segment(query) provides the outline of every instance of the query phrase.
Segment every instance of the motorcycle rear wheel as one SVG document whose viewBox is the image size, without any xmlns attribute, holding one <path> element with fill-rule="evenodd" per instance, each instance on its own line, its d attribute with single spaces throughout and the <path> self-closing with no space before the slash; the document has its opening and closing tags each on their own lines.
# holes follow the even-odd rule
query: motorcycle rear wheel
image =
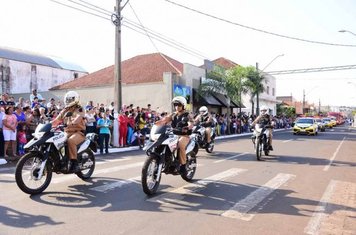
<svg viewBox="0 0 356 235">
<path fill-rule="evenodd" d="M 141 181 L 143 190 L 147 195 L 151 195 L 155 194 L 159 186 L 161 177 L 157 180 L 158 176 L 158 167 L 159 161 L 157 157 L 152 155 L 150 155 L 145 161 L 143 167 L 142 166 Z"/>
<path fill-rule="evenodd" d="M 192 181 L 192 180 L 194 176 L 196 171 L 197 161 L 196 156 L 191 153 L 189 154 L 187 154 L 187 161 L 186 168 L 186 172 L 185 174 L 181 174 L 181 176 L 184 180 L 189 182 Z"/>
<path fill-rule="evenodd" d="M 16 182 L 19 188 L 24 192 L 32 195 L 42 193 L 49 185 L 51 181 L 52 177 L 52 171 L 47 161 L 46 165 L 44 168 L 43 173 L 41 178 L 38 178 L 38 172 L 42 163 L 41 158 L 34 152 L 30 152 L 21 157 L 16 166 L 15 175 Z"/>
<path fill-rule="evenodd" d="M 89 179 L 92 175 L 94 171 L 95 167 L 95 158 L 93 152 L 90 150 L 88 149 L 86 150 L 78 156 L 78 160 L 82 161 L 81 162 L 80 165 L 84 163 L 82 162 L 85 161 L 84 164 L 91 164 L 91 166 L 87 169 L 85 169 L 81 171 L 76 173 L 76 175 L 80 178 L 84 180 Z"/>
</svg>

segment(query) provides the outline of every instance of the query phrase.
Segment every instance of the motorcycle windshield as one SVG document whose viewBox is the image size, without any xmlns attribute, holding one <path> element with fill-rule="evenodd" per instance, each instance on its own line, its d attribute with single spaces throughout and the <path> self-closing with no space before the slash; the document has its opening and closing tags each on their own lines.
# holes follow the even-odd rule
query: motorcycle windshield
<svg viewBox="0 0 356 235">
<path fill-rule="evenodd" d="M 36 127 L 35 132 L 44 132 L 46 133 L 50 131 L 52 127 L 52 124 L 50 123 L 46 123 L 48 124 L 40 124 Z"/>
</svg>

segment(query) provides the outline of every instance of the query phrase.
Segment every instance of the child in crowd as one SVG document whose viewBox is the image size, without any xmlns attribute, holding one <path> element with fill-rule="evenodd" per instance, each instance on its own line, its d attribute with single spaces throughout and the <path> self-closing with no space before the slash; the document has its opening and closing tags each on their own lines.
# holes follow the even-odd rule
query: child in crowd
<svg viewBox="0 0 356 235">
<path fill-rule="evenodd" d="M 19 129 L 17 130 L 19 130 L 17 134 L 18 146 L 18 154 L 21 156 L 25 154 L 25 150 L 24 147 L 27 142 L 26 133 L 26 125 L 20 125 Z"/>
</svg>

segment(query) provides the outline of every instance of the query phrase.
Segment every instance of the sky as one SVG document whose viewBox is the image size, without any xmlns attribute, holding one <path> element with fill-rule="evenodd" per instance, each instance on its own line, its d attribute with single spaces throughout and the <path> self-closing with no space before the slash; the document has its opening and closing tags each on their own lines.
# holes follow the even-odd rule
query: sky
<svg viewBox="0 0 356 235">
<path fill-rule="evenodd" d="M 199 66 L 203 64 L 204 59 L 214 60 L 222 56 L 244 66 L 258 66 L 266 72 L 275 71 L 349 65 L 356 65 L 356 34 L 337 32 L 342 29 L 356 33 L 356 0 L 225 0 L 216 1 L 208 0 L 171 0 L 171 1 L 224 20 L 218 20 L 178 6 L 165 0 L 129 0 L 122 12 L 123 19 L 122 34 L 122 60 L 128 59 L 137 55 L 160 52 L 183 63 L 187 63 Z M 55 56 L 82 66 L 90 73 L 114 64 L 115 36 L 115 27 L 110 20 L 110 12 L 114 12 L 115 0 L 54 0 L 61 3 L 87 10 L 100 16 L 95 16 L 61 5 L 50 0 L 0 0 L 0 47 L 14 48 L 46 55 Z M 302 102 L 304 92 L 306 101 L 324 106 L 356 106 L 356 69 L 339 71 L 285 75 L 276 75 L 276 96 L 291 95 Z M 132 29 L 132 22 L 139 24 L 191 49 L 199 54 L 186 53 L 182 50 L 162 43 Z M 316 43 L 312 43 L 275 36 L 270 33 L 312 41 L 354 46 L 333 46 Z M 103 14 L 85 8 L 73 2 L 98 6 Z"/>
</svg>

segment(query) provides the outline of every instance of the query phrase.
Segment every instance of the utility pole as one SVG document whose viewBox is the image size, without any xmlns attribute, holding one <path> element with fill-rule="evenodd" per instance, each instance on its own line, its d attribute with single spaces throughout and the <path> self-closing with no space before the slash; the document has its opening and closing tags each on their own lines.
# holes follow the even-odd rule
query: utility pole
<svg viewBox="0 0 356 235">
<path fill-rule="evenodd" d="M 305 89 L 303 89 L 303 97 L 302 110 L 302 114 L 304 114 L 305 106 Z"/>
<path fill-rule="evenodd" d="M 115 108 L 119 113 L 122 107 L 122 86 L 121 65 L 121 9 L 122 11 L 121 4 L 121 0 L 116 0 L 116 5 L 115 10 L 116 14 L 111 15 L 111 19 L 115 26 L 115 59 L 114 80 L 114 97 L 116 98 L 115 107 Z"/>
<path fill-rule="evenodd" d="M 259 106 L 259 92 L 257 92 L 256 97 L 256 116 L 259 116 L 260 112 L 258 111 L 260 111 Z M 259 75 L 259 73 L 258 62 L 256 62 L 256 70 Z"/>
</svg>

